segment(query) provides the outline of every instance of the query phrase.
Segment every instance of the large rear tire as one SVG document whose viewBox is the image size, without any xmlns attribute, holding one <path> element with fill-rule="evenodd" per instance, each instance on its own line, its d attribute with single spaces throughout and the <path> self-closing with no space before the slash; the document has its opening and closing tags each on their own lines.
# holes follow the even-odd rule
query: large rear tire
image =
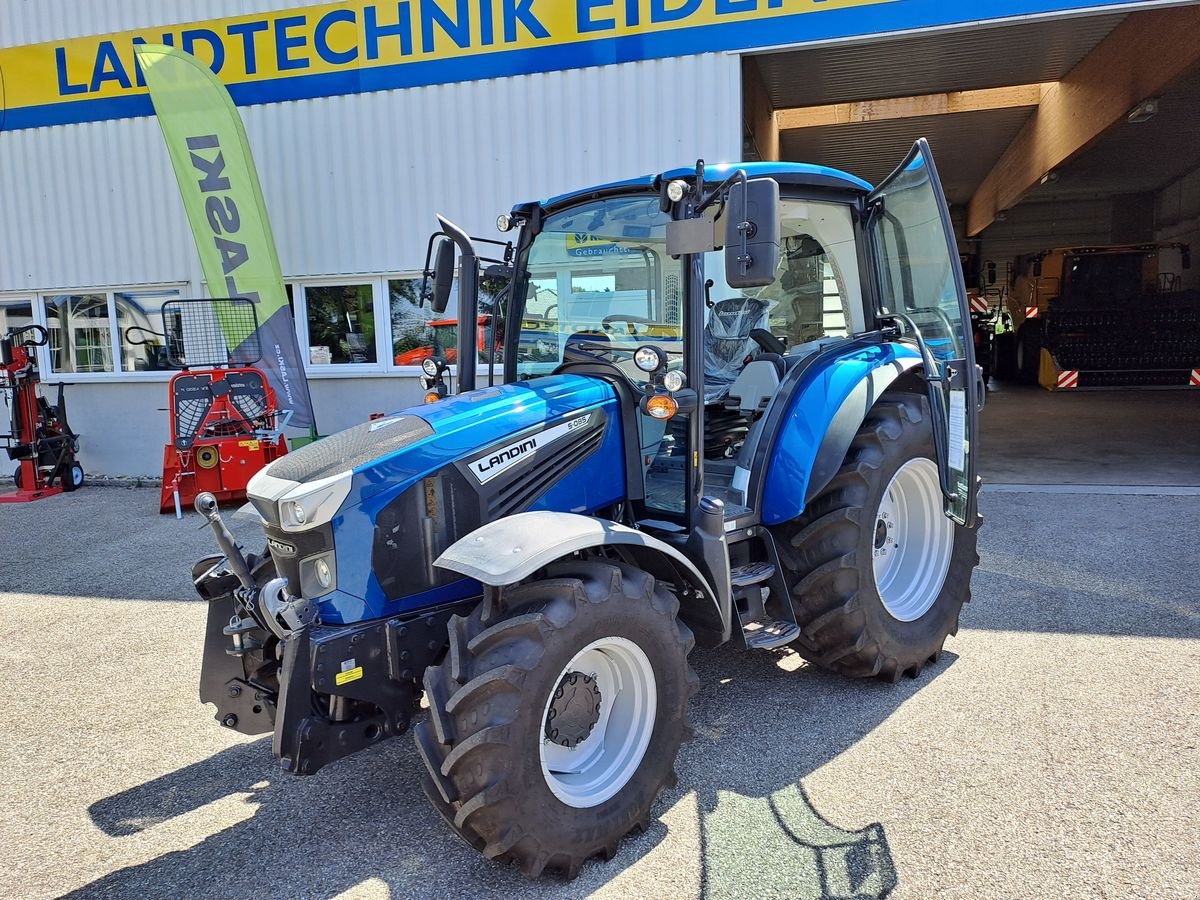
<svg viewBox="0 0 1200 900">
<path fill-rule="evenodd" d="M 417 725 L 415 737 L 427 770 L 423 783 L 434 806 L 461 837 L 491 859 L 515 862 L 533 879 L 549 867 L 574 878 L 584 861 L 599 853 L 610 859 L 627 833 L 646 827 L 652 806 L 663 788 L 675 784 L 674 761 L 688 730 L 685 709 L 697 681 L 685 658 L 695 642 L 689 629 L 677 620 L 678 601 L 644 571 L 610 562 L 577 560 L 555 564 L 542 579 L 504 590 L 499 610 L 486 601 L 467 618 L 455 616 L 449 623 L 450 648 L 443 665 L 428 668 L 424 679 L 430 717 Z"/>
<path fill-rule="evenodd" d="M 924 398 L 907 395 L 878 402 L 856 434 L 840 471 L 808 505 L 801 518 L 778 528 L 781 558 L 791 577 L 793 605 L 802 634 L 793 645 L 809 661 L 851 677 L 881 677 L 895 682 L 902 675 L 916 676 L 926 664 L 937 659 L 947 636 L 957 632 L 961 606 L 970 599 L 970 577 L 979 560 L 976 550 L 976 530 L 958 526 L 943 515 L 928 403 Z"/>
</svg>

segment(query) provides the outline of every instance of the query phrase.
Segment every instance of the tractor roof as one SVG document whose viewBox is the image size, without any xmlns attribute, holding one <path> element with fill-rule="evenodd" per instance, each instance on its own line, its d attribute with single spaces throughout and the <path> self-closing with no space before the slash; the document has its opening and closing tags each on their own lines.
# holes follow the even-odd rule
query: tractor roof
<svg viewBox="0 0 1200 900">
<path fill-rule="evenodd" d="M 871 192 L 872 185 L 857 177 L 833 168 L 805 163 L 779 162 L 717 163 L 705 168 L 705 183 L 717 184 L 738 168 L 744 169 L 749 177 L 772 177 L 782 185 L 801 185 L 843 189 L 858 193 Z M 607 192 L 630 188 L 651 188 L 660 175 L 648 175 L 580 189 L 542 200 L 537 204 L 545 208 L 566 205 L 577 199 L 583 199 L 600 191 Z M 661 177 L 668 180 L 678 178 L 694 178 L 696 173 L 695 165 L 662 172 Z M 530 204 L 517 204 L 513 212 L 526 208 Z"/>
</svg>

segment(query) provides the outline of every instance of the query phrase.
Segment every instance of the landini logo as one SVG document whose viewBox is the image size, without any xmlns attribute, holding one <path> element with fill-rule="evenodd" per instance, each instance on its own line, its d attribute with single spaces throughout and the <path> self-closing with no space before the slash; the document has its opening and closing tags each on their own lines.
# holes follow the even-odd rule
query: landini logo
<svg viewBox="0 0 1200 900">
<path fill-rule="evenodd" d="M 500 448 L 492 450 L 471 462 L 469 466 L 472 473 L 481 483 L 485 483 L 498 476 L 523 459 L 532 455 L 540 448 L 544 448 L 565 436 L 588 425 L 591 420 L 591 414 L 587 414 Z"/>
</svg>

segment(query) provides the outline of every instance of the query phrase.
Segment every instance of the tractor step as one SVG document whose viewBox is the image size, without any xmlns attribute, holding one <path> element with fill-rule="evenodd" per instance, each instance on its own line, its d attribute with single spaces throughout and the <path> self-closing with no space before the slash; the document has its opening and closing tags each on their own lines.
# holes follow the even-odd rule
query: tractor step
<svg viewBox="0 0 1200 900">
<path fill-rule="evenodd" d="M 774 564 L 768 561 L 764 561 L 733 568 L 731 572 L 731 583 L 734 590 L 765 582 L 775 574 L 776 568 Z"/>
<path fill-rule="evenodd" d="M 750 649 L 774 649 L 785 645 L 796 639 L 800 633 L 800 628 L 797 624 L 767 619 L 746 624 L 743 628 L 743 634 L 746 646 Z"/>
</svg>

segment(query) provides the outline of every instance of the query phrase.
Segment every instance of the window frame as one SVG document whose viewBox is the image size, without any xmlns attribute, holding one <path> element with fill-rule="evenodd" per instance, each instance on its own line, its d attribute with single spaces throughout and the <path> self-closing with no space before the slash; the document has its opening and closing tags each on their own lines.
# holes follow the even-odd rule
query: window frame
<svg viewBox="0 0 1200 900">
<path fill-rule="evenodd" d="M 50 327 L 46 304 L 48 298 L 59 296 L 104 295 L 110 324 L 109 351 L 113 360 L 113 370 L 106 372 L 59 372 L 51 366 L 51 349 L 50 344 L 37 348 L 36 357 L 41 381 L 45 383 L 98 383 L 131 381 L 154 382 L 167 382 L 176 373 L 169 371 L 124 370 L 120 327 L 118 323 L 116 295 L 121 293 L 176 292 L 182 300 L 188 297 L 191 285 L 187 280 L 140 283 L 92 287 L 70 287 L 22 292 L 5 292 L 0 299 L 28 299 L 32 300 L 34 322 L 50 331 Z"/>
<path fill-rule="evenodd" d="M 401 270 L 379 273 L 349 273 L 342 275 L 286 276 L 284 281 L 293 291 L 292 312 L 295 332 L 304 364 L 305 376 L 312 379 L 377 378 L 386 376 L 419 377 L 422 373 L 419 365 L 398 365 L 394 363 L 392 323 L 388 282 L 394 280 L 420 281 L 425 274 L 420 270 Z M 315 366 L 309 362 L 306 288 L 312 287 L 369 284 L 372 289 L 372 311 L 375 318 L 376 363 L 335 363 Z M 110 324 L 117 322 L 116 294 L 155 291 L 177 291 L 180 298 L 211 296 L 206 282 L 172 281 L 93 286 L 77 286 L 0 292 L 0 300 L 26 302 L 32 306 L 33 323 L 49 329 L 46 299 L 56 296 L 93 294 L 104 296 Z M 36 348 L 35 358 L 43 383 L 74 383 L 167 382 L 177 373 L 170 371 L 142 371 L 124 369 L 120 327 L 110 327 L 109 346 L 114 363 L 114 372 L 58 372 L 51 367 L 50 345 Z M 480 361 L 477 369 L 486 376 L 487 366 Z M 457 365 L 451 365 L 449 375 L 457 377 Z"/>
<path fill-rule="evenodd" d="M 348 274 L 340 276 L 324 276 L 285 278 L 285 283 L 292 288 L 292 308 L 293 322 L 306 377 L 320 379 L 352 376 L 367 377 L 380 377 L 398 367 L 390 366 L 391 355 L 380 350 L 391 348 L 391 329 L 386 282 L 389 276 Z M 307 296 L 307 289 L 334 286 L 356 286 L 370 285 L 372 292 L 372 313 L 375 323 L 374 336 L 376 363 L 341 363 L 311 364 Z M 381 331 L 381 322 L 386 324 Z"/>
</svg>

